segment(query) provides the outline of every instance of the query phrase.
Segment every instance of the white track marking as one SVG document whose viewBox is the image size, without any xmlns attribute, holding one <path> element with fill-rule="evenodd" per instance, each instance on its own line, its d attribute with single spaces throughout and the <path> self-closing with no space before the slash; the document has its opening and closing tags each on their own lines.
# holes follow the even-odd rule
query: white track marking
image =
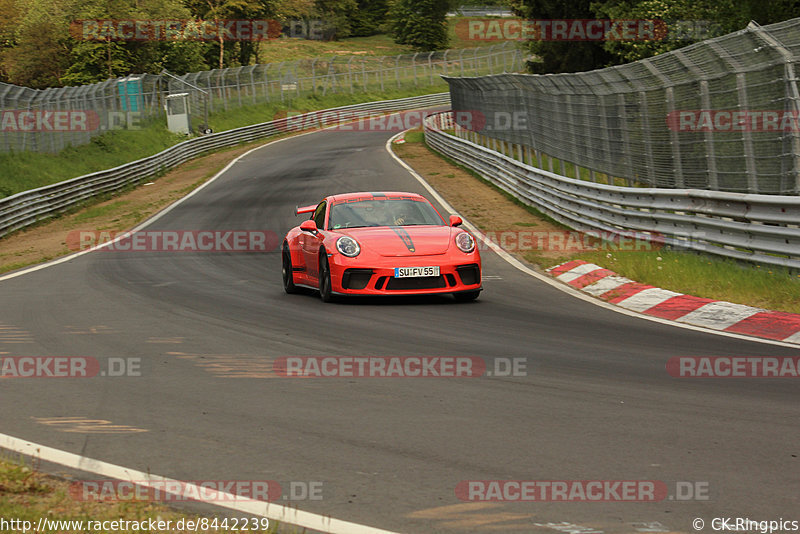
<svg viewBox="0 0 800 534">
<path fill-rule="evenodd" d="M 568 283 L 580 277 L 603 268 L 595 264 L 587 263 L 576 267 L 566 272 L 562 273 L 556 277 L 563 282 Z"/>
<path fill-rule="evenodd" d="M 310 513 L 274 504 L 240 499 L 234 503 L 207 502 L 210 504 L 324 532 L 334 534 L 397 534 L 392 532 Z M 136 479 L 141 480 L 164 481 L 168 479 L 144 473 L 37 444 L 0 434 L 0 447 L 36 457 L 46 461 L 113 478 L 124 480 Z M 98 250 L 150 225 L 202 190 L 221 176 L 240 160 L 255 151 L 280 142 L 315 133 L 316 130 L 272 141 L 251 149 L 237 157 L 211 178 L 188 194 L 154 215 L 136 227 L 108 242 L 55 260 L 1 276 L 0 282 L 66 262 L 88 253 Z"/>
<path fill-rule="evenodd" d="M 715 301 L 707 304 L 677 319 L 679 322 L 689 322 L 693 324 L 699 324 L 709 328 L 722 330 L 731 326 L 757 313 L 766 311 L 762 309 L 721 301 Z"/>
<path fill-rule="evenodd" d="M 626 315 L 681 328 L 749 341 L 793 348 L 797 347 L 793 344 L 708 329 L 674 322 L 633 312 L 601 301 L 528 267 L 493 242 L 462 216 L 465 226 L 490 249 L 515 268 L 559 290 L 592 304 Z M 166 479 L 26 441 L 0 433 L 0 447 L 39 458 L 46 461 L 121 480 L 146 479 L 162 482 Z M 381 530 L 273 504 L 256 501 L 253 507 L 260 506 L 260 511 L 251 511 L 245 501 L 241 500 L 236 503 L 208 503 L 215 505 L 333 534 L 396 534 L 389 531 Z M 237 157 L 210 179 L 187 195 L 151 217 L 127 233 L 139 231 L 153 223 L 213 182 L 244 157 L 255 151 L 279 142 L 319 132 L 316 130 L 272 141 L 252 149 Z M 411 174 L 429 193 L 438 202 L 453 213 L 457 213 L 455 209 L 417 173 L 391 150 L 392 141 L 406 132 L 402 132 L 387 140 L 385 147 L 390 156 Z M 0 277 L 2 281 L 66 262 L 115 242 L 126 235 L 122 234 L 108 243 Z M 800 333 L 786 339 L 800 338 Z"/>
<path fill-rule="evenodd" d="M 800 332 L 797 332 L 788 337 L 783 340 L 786 342 L 795 343 L 800 344 Z"/>
<path fill-rule="evenodd" d="M 611 275 L 601 279 L 598 281 L 583 288 L 584 292 L 594 296 L 599 296 L 607 292 L 618 288 L 634 281 L 624 277 Z"/>
<path fill-rule="evenodd" d="M 216 492 L 217 498 L 213 500 L 205 500 L 199 497 L 204 493 L 199 486 L 185 482 L 180 482 L 181 491 L 186 492 L 188 487 L 191 493 L 198 495 L 196 500 L 238 512 L 266 518 L 330 534 L 397 534 L 392 532 L 302 511 L 298 509 L 267 502 L 255 500 L 222 492 Z M 164 488 L 169 488 L 168 483 L 179 482 L 172 479 L 135 470 L 52 448 L 10 436 L 0 434 L 0 447 L 45 461 L 105 477 L 126 481 L 135 480 L 137 484 L 146 487 L 157 487 L 162 492 L 174 494 Z"/>
<path fill-rule="evenodd" d="M 103 248 L 147 227 L 199 192 L 220 177 L 239 161 L 253 152 L 280 142 L 316 133 L 318 129 L 307 132 L 271 141 L 251 149 L 235 158 L 216 174 L 191 192 L 155 214 L 134 228 L 119 235 L 115 239 L 69 255 L 54 260 L 0 276 L 0 281 L 2 281 L 43 269 L 69 261 L 83 255 Z"/>
<path fill-rule="evenodd" d="M 634 311 L 642 312 L 664 302 L 669 299 L 682 294 L 658 288 L 647 288 L 617 303 L 621 307 Z"/>
<path fill-rule="evenodd" d="M 580 291 L 549 276 L 536 271 L 525 265 L 489 239 L 463 216 L 459 215 L 464 222 L 464 226 L 469 230 L 490 249 L 515 268 L 549 285 L 574 297 L 615 312 L 637 318 L 685 329 L 759 343 L 774 345 L 796 349 L 797 345 L 785 342 L 753 337 L 735 333 L 714 330 L 698 326 L 680 323 L 631 311 L 595 298 Z M 385 148 L 392 158 L 412 175 L 429 193 L 433 198 L 453 214 L 459 213 L 445 199 L 412 168 L 394 153 L 391 148 L 392 142 L 395 138 L 407 132 L 401 132 L 387 141 Z"/>
</svg>

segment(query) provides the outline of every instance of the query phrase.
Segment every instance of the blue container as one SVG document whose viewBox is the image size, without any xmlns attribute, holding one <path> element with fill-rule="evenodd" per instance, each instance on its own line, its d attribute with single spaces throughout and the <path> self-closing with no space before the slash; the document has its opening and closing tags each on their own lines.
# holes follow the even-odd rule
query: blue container
<svg viewBox="0 0 800 534">
<path fill-rule="evenodd" d="M 136 77 L 134 78 L 126 78 L 117 82 L 121 105 L 122 111 L 139 112 L 143 106 L 142 105 L 142 82 L 141 78 Z"/>
</svg>

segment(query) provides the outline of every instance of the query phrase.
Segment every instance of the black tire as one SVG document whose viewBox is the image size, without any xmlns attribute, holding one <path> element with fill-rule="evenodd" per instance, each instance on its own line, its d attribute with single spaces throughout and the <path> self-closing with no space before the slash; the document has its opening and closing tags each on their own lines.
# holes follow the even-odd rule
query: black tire
<svg viewBox="0 0 800 534">
<path fill-rule="evenodd" d="M 473 301 L 479 297 L 480 291 L 466 291 L 453 294 L 457 302 L 468 302 Z"/>
<path fill-rule="evenodd" d="M 322 301 L 328 303 L 333 301 L 334 297 L 332 293 L 329 264 L 328 265 L 327 254 L 325 250 L 321 249 L 319 253 L 320 258 L 319 261 L 319 287 L 320 297 Z"/>
<path fill-rule="evenodd" d="M 286 243 L 283 244 L 282 251 L 282 268 L 283 288 L 287 294 L 293 294 L 298 292 L 298 287 L 294 284 L 293 277 L 293 269 L 290 252 Z"/>
</svg>

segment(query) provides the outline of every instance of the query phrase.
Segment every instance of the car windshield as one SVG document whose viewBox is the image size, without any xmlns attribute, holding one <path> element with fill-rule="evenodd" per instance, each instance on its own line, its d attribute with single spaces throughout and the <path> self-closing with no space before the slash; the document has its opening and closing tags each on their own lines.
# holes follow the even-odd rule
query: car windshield
<svg viewBox="0 0 800 534">
<path fill-rule="evenodd" d="M 444 221 L 431 205 L 424 201 L 401 198 L 387 198 L 383 199 L 370 199 L 347 201 L 334 204 L 331 208 L 329 220 L 329 229 L 333 230 L 348 228 L 388 226 L 435 225 L 443 225 Z"/>
</svg>

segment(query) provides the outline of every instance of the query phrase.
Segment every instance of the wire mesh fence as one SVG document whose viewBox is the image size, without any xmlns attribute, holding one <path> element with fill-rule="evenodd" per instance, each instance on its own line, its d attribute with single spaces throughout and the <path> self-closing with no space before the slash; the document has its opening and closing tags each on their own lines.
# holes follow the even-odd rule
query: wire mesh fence
<svg viewBox="0 0 800 534">
<path fill-rule="evenodd" d="M 0 199 L 0 237 L 86 203 L 97 197 L 122 190 L 207 152 L 273 136 L 287 131 L 287 119 L 283 118 L 189 139 L 153 155 L 109 169 L 95 172 L 31 190 L 25 191 Z M 318 128 L 318 123 L 315 118 L 321 113 L 328 117 L 328 126 L 351 122 L 353 117 L 359 114 L 384 113 L 449 105 L 449 93 L 443 92 L 399 99 L 368 102 L 308 113 L 312 120 L 296 122 L 302 127 L 295 131 Z"/>
<path fill-rule="evenodd" d="M 666 188 L 686 188 L 766 194 L 800 194 L 800 101 L 797 72 L 800 67 L 800 18 L 762 27 L 752 23 L 744 30 L 629 64 L 577 74 L 539 75 L 506 74 L 479 78 L 447 77 L 454 109 L 472 123 L 458 129 L 459 134 L 496 147 L 508 154 L 514 153 L 564 174 L 609 184 Z"/>
<path fill-rule="evenodd" d="M 0 151 L 58 152 L 64 148 L 88 143 L 93 137 L 113 129 L 138 127 L 151 118 L 164 116 L 165 96 L 187 92 L 191 125 L 196 132 L 205 128 L 208 114 L 250 105 L 273 102 L 288 103 L 294 99 L 312 95 L 374 93 L 395 90 L 444 86 L 440 75 L 463 76 L 480 76 L 520 70 L 523 64 L 521 51 L 512 44 L 504 43 L 495 46 L 391 56 L 343 56 L 254 65 L 192 73 L 179 76 L 143 74 L 83 86 L 38 90 L 0 83 Z"/>
<path fill-rule="evenodd" d="M 6 152 L 10 151 L 57 152 L 68 146 L 76 146 L 88 143 L 92 137 L 114 129 L 137 127 L 143 121 L 161 111 L 162 93 L 165 87 L 160 76 L 146 74 L 110 80 L 90 85 L 39 90 L 4 83 L 0 83 L 0 151 Z"/>
</svg>

